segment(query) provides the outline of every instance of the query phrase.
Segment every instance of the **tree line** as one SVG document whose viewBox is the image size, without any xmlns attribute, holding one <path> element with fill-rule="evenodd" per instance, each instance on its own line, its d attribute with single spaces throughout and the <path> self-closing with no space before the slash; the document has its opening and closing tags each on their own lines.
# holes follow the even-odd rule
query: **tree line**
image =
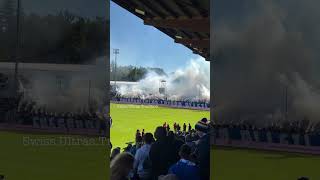
<svg viewBox="0 0 320 180">
<path fill-rule="evenodd" d="M 20 20 L 21 20 L 20 27 L 21 37 L 19 57 L 21 62 L 40 63 L 51 63 L 74 64 L 90 64 L 98 57 L 107 55 L 109 32 L 109 21 L 103 17 L 89 18 L 78 16 L 68 11 L 61 11 L 55 14 L 40 15 L 32 13 L 28 14 L 25 14 L 22 8 Z M 0 18 L 3 23 L 0 30 L 0 61 L 12 61 L 15 55 L 16 29 L 17 27 L 15 8 L 12 8 L 13 4 L 8 1 L 0 11 Z"/>
<path fill-rule="evenodd" d="M 150 71 L 152 71 L 159 75 L 167 76 L 165 75 L 167 75 L 164 71 L 163 69 L 159 68 L 141 67 L 131 66 L 133 65 L 127 66 L 117 66 L 115 71 L 115 66 L 114 62 L 111 62 L 110 80 L 112 81 L 116 80 L 119 81 L 125 81 L 136 82 L 141 80 L 146 77 L 147 73 Z"/>
</svg>

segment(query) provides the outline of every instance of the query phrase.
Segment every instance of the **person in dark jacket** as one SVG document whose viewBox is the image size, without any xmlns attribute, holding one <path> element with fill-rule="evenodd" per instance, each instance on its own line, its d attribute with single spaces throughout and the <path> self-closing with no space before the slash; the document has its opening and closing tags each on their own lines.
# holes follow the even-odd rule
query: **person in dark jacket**
<svg viewBox="0 0 320 180">
<path fill-rule="evenodd" d="M 188 131 L 191 132 L 192 128 L 190 124 L 190 122 L 188 126 Z"/>
<path fill-rule="evenodd" d="M 167 125 L 166 129 L 167 127 L 167 132 L 171 131 L 170 130 L 170 127 L 168 123 Z"/>
<path fill-rule="evenodd" d="M 200 170 L 200 174 L 201 180 L 209 180 L 210 178 L 210 144 L 209 125 L 208 120 L 205 118 L 204 118 L 198 122 L 195 126 L 197 133 L 200 138 L 197 144 L 196 151 L 197 156 Z"/>
<path fill-rule="evenodd" d="M 129 180 L 128 175 L 129 177 L 129 173 L 133 170 L 134 158 L 130 153 L 123 153 L 119 154 L 111 161 L 110 166 L 110 171 L 111 173 L 110 180 Z"/>
<path fill-rule="evenodd" d="M 175 148 L 173 146 L 169 146 L 169 144 L 167 138 L 167 133 L 166 128 L 159 126 L 161 127 L 157 127 L 155 132 L 154 135 L 156 139 L 156 140 L 151 146 L 149 154 L 150 159 L 152 166 L 151 170 L 152 174 L 152 179 L 157 180 L 159 175 L 166 175 L 170 166 L 171 166 L 174 161 L 173 159 L 172 161 L 172 156 L 175 152 Z"/>
<path fill-rule="evenodd" d="M 110 160 L 111 161 L 119 154 L 120 154 L 121 149 L 119 148 L 121 147 L 116 147 L 118 148 L 113 149 L 111 153 Z"/>
<path fill-rule="evenodd" d="M 168 134 L 168 140 L 169 146 L 173 147 L 174 152 L 171 154 L 169 155 L 171 156 L 170 161 L 171 159 L 170 163 L 172 163 L 172 164 L 176 162 L 180 159 L 179 152 L 180 148 L 184 143 L 183 141 L 178 139 L 179 138 L 176 138 L 173 131 L 169 131 Z"/>
</svg>

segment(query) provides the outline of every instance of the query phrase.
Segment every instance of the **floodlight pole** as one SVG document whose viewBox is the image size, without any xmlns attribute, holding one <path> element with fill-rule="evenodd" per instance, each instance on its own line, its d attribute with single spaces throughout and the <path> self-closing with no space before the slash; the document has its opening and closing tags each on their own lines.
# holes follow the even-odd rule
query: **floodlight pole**
<svg viewBox="0 0 320 180">
<path fill-rule="evenodd" d="M 20 48 L 20 43 L 21 39 L 20 34 L 20 18 L 21 0 L 17 0 L 16 21 L 16 44 L 15 59 L 15 65 L 14 82 L 14 89 L 15 103 L 16 103 L 14 108 L 13 119 L 15 122 L 16 114 L 18 109 L 18 105 L 19 105 L 17 101 L 16 101 L 18 97 L 18 92 L 19 88 L 18 83 L 18 66 L 19 62 Z"/>
<path fill-rule="evenodd" d="M 19 0 L 17 0 L 17 13 L 16 11 L 17 16 L 16 23 L 17 23 L 16 36 L 16 44 L 15 61 L 15 92 L 17 96 L 18 88 L 18 67 L 20 50 L 20 37 L 21 39 L 20 34 L 20 7 L 21 1 Z"/>
<path fill-rule="evenodd" d="M 116 86 L 117 77 L 116 79 L 117 68 L 117 56 L 119 53 L 119 49 L 113 49 L 113 53 L 115 56 L 115 63 L 114 67 L 115 65 L 114 70 L 114 76 L 115 88 Z"/>
</svg>

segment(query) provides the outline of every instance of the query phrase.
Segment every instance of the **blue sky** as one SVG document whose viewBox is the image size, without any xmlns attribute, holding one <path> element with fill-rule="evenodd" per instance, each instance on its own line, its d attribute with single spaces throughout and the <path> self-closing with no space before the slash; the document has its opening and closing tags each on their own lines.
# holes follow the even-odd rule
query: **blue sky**
<svg viewBox="0 0 320 180">
<path fill-rule="evenodd" d="M 171 72 L 178 68 L 186 65 L 189 60 L 199 58 L 199 55 L 193 54 L 191 50 L 182 45 L 175 43 L 173 39 L 168 36 L 157 29 L 151 26 L 144 25 L 142 20 L 116 4 L 113 2 L 110 3 L 110 28 L 111 32 L 110 39 L 110 54 L 111 52 L 110 60 L 114 61 L 114 56 L 111 49 L 116 48 L 120 49 L 120 54 L 117 59 L 117 63 L 121 65 L 132 65 L 154 67 L 158 67 L 163 68 L 166 72 Z"/>
</svg>

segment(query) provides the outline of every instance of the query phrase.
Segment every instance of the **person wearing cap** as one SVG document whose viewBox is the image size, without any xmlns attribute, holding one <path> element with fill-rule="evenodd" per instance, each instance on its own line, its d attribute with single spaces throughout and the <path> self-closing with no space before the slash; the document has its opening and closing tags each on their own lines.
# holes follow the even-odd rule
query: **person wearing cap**
<svg viewBox="0 0 320 180">
<path fill-rule="evenodd" d="M 200 180 L 199 168 L 198 168 L 194 162 L 190 161 L 191 152 L 191 148 L 187 145 L 185 144 L 181 146 L 179 153 L 179 155 L 181 159 L 175 164 L 170 167 L 168 173 L 171 174 L 175 174 L 179 179 L 184 180 Z"/>
<path fill-rule="evenodd" d="M 202 118 L 195 126 L 195 129 L 197 133 L 197 134 L 200 138 L 197 143 L 196 148 L 196 154 L 198 158 L 199 166 L 200 170 L 200 174 L 201 180 L 209 180 L 210 176 L 210 143 L 209 126 L 209 122 L 206 118 Z"/>
</svg>

